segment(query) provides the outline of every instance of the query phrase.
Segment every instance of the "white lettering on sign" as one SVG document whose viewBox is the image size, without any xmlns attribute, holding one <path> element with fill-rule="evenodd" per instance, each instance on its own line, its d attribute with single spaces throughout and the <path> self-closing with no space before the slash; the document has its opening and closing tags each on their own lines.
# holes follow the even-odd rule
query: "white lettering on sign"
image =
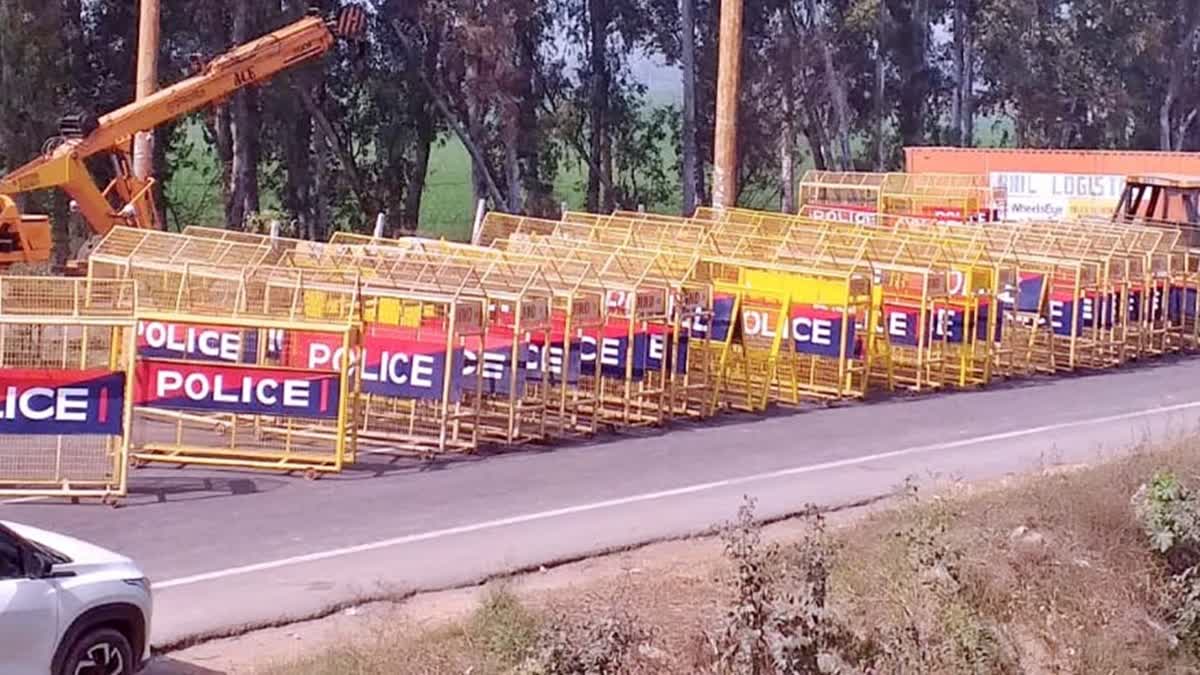
<svg viewBox="0 0 1200 675">
<path fill-rule="evenodd" d="M 311 392 L 311 383 L 305 380 L 264 378 L 256 380 L 252 375 L 229 380 L 222 374 L 189 373 L 185 376 L 182 372 L 163 369 L 156 372 L 155 383 L 155 398 L 165 398 L 181 394 L 191 401 L 210 401 L 234 404 L 261 404 L 269 406 L 278 405 L 281 392 L 283 407 L 304 408 L 309 407 Z M 232 382 L 234 386 L 227 386 Z"/>
<path fill-rule="evenodd" d="M 620 338 L 604 337 L 600 344 L 600 356 L 602 365 L 611 366 L 620 366 L 623 354 Z M 590 346 L 592 350 L 581 350 L 581 361 L 587 363 L 595 362 L 596 356 L 596 348 L 597 342 L 596 338 L 589 336 L 580 337 L 582 343 Z"/>
<path fill-rule="evenodd" d="M 1092 174 L 1066 174 L 1031 172 L 994 172 L 989 175 L 992 188 L 1003 189 L 1007 195 L 1007 215 L 1014 220 L 1055 219 L 1078 213 L 1109 212 L 1116 207 L 1125 188 L 1125 177 L 1120 175 Z"/>
<path fill-rule="evenodd" d="M 526 361 L 525 368 L 529 371 L 539 371 L 545 368 L 551 373 L 557 375 L 561 375 L 566 350 L 561 346 L 552 346 L 548 349 L 536 344 L 529 344 L 529 357 Z"/>
<path fill-rule="evenodd" d="M 783 322 L 783 340 L 793 338 L 798 342 L 832 346 L 836 325 L 833 319 L 804 316 L 795 316 L 788 322 Z M 745 335 L 753 337 L 758 336 L 771 339 L 776 338 L 776 323 L 767 311 L 747 310 L 743 314 L 743 331 Z"/>
<path fill-rule="evenodd" d="M 660 361 L 664 358 L 666 351 L 666 337 L 663 335 L 651 335 L 649 342 L 649 359 L 656 361 Z"/>
<path fill-rule="evenodd" d="M 231 362 L 239 362 L 242 346 L 242 334 L 236 330 L 226 330 L 169 324 L 158 322 L 139 322 L 138 331 L 150 348 L 164 350 L 183 355 L 201 355 Z"/>
<path fill-rule="evenodd" d="M 378 369 L 373 371 L 369 365 L 363 368 L 362 377 L 364 381 L 386 383 L 424 388 L 431 388 L 435 385 L 432 378 L 436 367 L 436 356 L 424 354 L 411 355 L 403 353 L 392 353 L 385 350 L 380 353 Z M 342 362 L 343 356 L 343 348 L 332 349 L 329 345 L 315 342 L 310 344 L 308 359 L 308 369 L 316 369 L 337 370 Z M 370 352 L 364 348 L 357 353 L 352 350 L 350 355 L 351 371 L 362 361 L 370 362 Z"/>
<path fill-rule="evenodd" d="M 6 390 L 6 394 L 3 408 L 0 412 L 0 418 L 9 420 L 24 419 L 33 421 L 86 422 L 90 394 L 86 388 L 63 387 L 58 389 L 46 387 L 33 387 L 23 390 L 16 386 L 9 386 Z"/>
<path fill-rule="evenodd" d="M 464 364 L 462 370 L 462 375 L 471 376 L 481 371 L 481 378 L 489 380 L 504 380 L 507 369 L 507 365 L 510 360 L 508 351 L 494 351 L 484 352 L 483 367 L 478 369 L 478 353 L 473 350 L 464 350 Z"/>
<path fill-rule="evenodd" d="M 792 330 L 797 342 L 808 343 L 824 346 L 832 346 L 833 328 L 833 322 L 828 319 L 819 319 L 802 316 L 793 319 Z"/>
<path fill-rule="evenodd" d="M 891 312 L 888 316 L 888 335 L 895 337 L 904 337 L 908 335 L 908 314 L 901 312 Z"/>
<path fill-rule="evenodd" d="M 856 209 L 831 207 L 805 206 L 800 215 L 817 220 L 831 222 L 873 226 L 876 222 L 876 214 L 871 211 L 861 211 Z"/>
<path fill-rule="evenodd" d="M 1063 321 L 1064 313 L 1064 302 L 1057 300 L 1052 300 L 1049 302 L 1050 316 L 1050 321 L 1052 328 L 1057 329 L 1063 328 L 1065 325 Z"/>
</svg>

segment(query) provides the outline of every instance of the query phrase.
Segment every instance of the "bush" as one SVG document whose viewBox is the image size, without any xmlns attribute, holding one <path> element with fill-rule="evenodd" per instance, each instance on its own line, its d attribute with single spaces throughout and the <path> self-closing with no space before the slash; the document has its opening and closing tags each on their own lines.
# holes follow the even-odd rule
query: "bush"
<svg viewBox="0 0 1200 675">
<path fill-rule="evenodd" d="M 490 591 L 467 625 L 465 631 L 471 643 L 483 652 L 487 657 L 507 666 L 515 666 L 523 662 L 533 651 L 537 641 L 539 626 L 537 617 L 525 607 L 513 593 L 504 588 L 497 588 Z"/>
<path fill-rule="evenodd" d="M 711 672 L 750 675 L 848 672 L 849 666 L 845 661 L 856 648 L 855 640 L 829 606 L 829 576 L 834 547 L 826 533 L 824 519 L 810 508 L 809 526 L 804 536 L 790 549 L 762 544 L 760 528 L 754 520 L 754 501 L 748 500 L 740 509 L 736 521 L 727 525 L 723 534 L 726 554 L 734 566 L 733 591 L 734 603 L 708 638 L 712 661 L 709 665 Z"/>
<path fill-rule="evenodd" d="M 970 583 L 963 580 L 966 551 L 949 537 L 957 518 L 947 502 L 939 499 L 924 504 L 920 503 L 915 488 L 909 487 L 909 497 L 912 503 L 906 511 L 905 526 L 893 533 L 904 552 L 898 575 L 892 582 L 897 589 L 903 589 L 895 601 L 900 604 L 899 623 L 883 632 L 882 672 L 953 672 L 1002 673 L 1015 671 L 1013 660 L 998 629 L 982 615 L 973 598 L 968 595 Z"/>
<path fill-rule="evenodd" d="M 1200 506 L 1195 492 L 1179 481 L 1174 473 L 1159 471 L 1153 477 L 1150 483 L 1141 485 L 1132 498 L 1133 507 L 1153 550 L 1164 558 L 1170 577 L 1164 593 L 1166 610 L 1171 619 L 1173 633 L 1177 639 L 1195 650 L 1200 650 Z"/>
<path fill-rule="evenodd" d="M 594 620 L 576 620 L 564 615 L 551 619 L 539 635 L 533 652 L 520 670 L 521 675 L 613 675 L 631 671 L 639 647 L 650 638 L 649 633 L 641 628 L 633 617 L 624 613 L 615 613 L 610 616 Z"/>
<path fill-rule="evenodd" d="M 1134 510 L 1154 550 L 1165 558 L 1172 575 L 1182 574 L 1200 564 L 1200 510 L 1195 493 L 1177 479 L 1174 473 L 1161 471 L 1156 473 L 1149 484 L 1142 485 L 1132 498 Z"/>
</svg>

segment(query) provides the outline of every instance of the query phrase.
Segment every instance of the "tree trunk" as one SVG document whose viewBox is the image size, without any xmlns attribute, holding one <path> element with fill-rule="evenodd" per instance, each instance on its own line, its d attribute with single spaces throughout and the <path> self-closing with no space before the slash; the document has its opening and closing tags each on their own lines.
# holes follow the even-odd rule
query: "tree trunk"
<svg viewBox="0 0 1200 675">
<path fill-rule="evenodd" d="M 1186 3 L 1186 14 L 1179 19 L 1184 23 L 1183 33 L 1173 48 L 1169 64 L 1170 72 L 1167 89 L 1159 113 L 1160 135 L 1160 150 L 1169 151 L 1183 142 L 1181 138 L 1177 143 L 1173 137 L 1173 108 L 1182 91 L 1184 81 L 1189 64 L 1190 56 L 1200 30 L 1200 10 L 1195 2 Z"/>
<path fill-rule="evenodd" d="M 831 34 L 827 27 L 824 9 L 818 3 L 822 0 L 809 0 L 810 11 L 816 30 L 817 39 L 821 45 L 825 79 L 829 96 L 832 102 L 836 128 L 836 138 L 834 142 L 834 148 L 839 170 L 848 171 L 853 168 L 850 139 L 849 108 L 845 81 L 843 75 L 836 67 L 831 39 Z"/>
<path fill-rule="evenodd" d="M 875 87 L 874 96 L 875 152 L 875 170 L 881 172 L 885 170 L 887 165 L 885 127 L 886 105 L 885 99 L 886 75 L 886 52 L 885 48 L 887 36 L 888 20 L 888 9 L 885 1 L 880 0 L 878 8 L 875 42 Z"/>
<path fill-rule="evenodd" d="M 520 139 L 520 114 L 516 101 L 504 103 L 503 107 L 506 119 L 504 123 L 505 176 L 507 191 L 507 202 L 514 213 L 522 212 L 522 185 L 519 147 Z"/>
<path fill-rule="evenodd" d="M 312 227 L 314 231 L 313 240 L 318 241 L 326 241 L 329 233 L 332 229 L 332 222 L 327 195 L 327 191 L 330 187 L 328 178 L 332 155 L 327 136 L 322 133 L 313 133 L 312 138 L 314 164 L 313 171 L 313 205 L 314 221 Z"/>
<path fill-rule="evenodd" d="M 698 155 L 696 121 L 696 62 L 695 39 L 695 0 L 680 0 L 681 26 L 681 60 L 683 95 L 683 114 L 681 134 L 682 168 L 681 178 L 683 195 L 682 214 L 686 217 L 692 217 L 698 205 Z"/>
<path fill-rule="evenodd" d="M 409 178 L 401 222 L 403 229 L 408 232 L 415 232 L 418 228 L 422 201 L 427 177 L 432 145 L 435 139 L 436 131 L 432 111 L 425 106 L 421 106 L 422 110 L 417 117 L 417 130 L 416 153 L 412 172 Z"/>
<path fill-rule="evenodd" d="M 797 210 L 796 198 L 795 155 L 796 117 L 794 53 L 795 49 L 791 31 L 782 31 L 781 41 L 782 45 L 782 54 L 780 60 L 781 85 L 781 98 L 783 117 L 779 149 L 780 157 L 781 210 L 785 213 L 793 213 Z"/>
<path fill-rule="evenodd" d="M 911 0 L 905 19 L 899 22 L 902 34 L 899 39 L 900 47 L 896 50 L 901 79 L 903 86 L 899 98 L 899 129 L 902 142 L 907 146 L 922 145 L 926 139 L 925 130 L 927 103 L 930 96 L 930 76 L 927 62 L 929 37 L 929 11 L 928 0 Z"/>
<path fill-rule="evenodd" d="M 964 0 L 955 0 L 953 11 L 953 40 L 951 49 L 954 73 L 954 81 L 955 85 L 951 101 L 951 116 L 950 143 L 955 146 L 961 146 L 962 142 L 964 98 L 963 99 L 966 68 L 964 59 L 966 34 Z"/>
<path fill-rule="evenodd" d="M 963 0 L 969 4 L 967 18 L 964 24 L 965 36 L 963 57 L 964 65 L 964 74 L 962 96 L 962 146 L 967 147 L 974 147 L 975 115 L 975 38 L 973 21 L 974 13 L 974 0 Z"/>
<path fill-rule="evenodd" d="M 303 111 L 296 111 L 293 118 L 285 123 L 289 133 L 282 139 L 286 177 L 284 186 L 283 205 L 286 211 L 294 216 L 300 224 L 300 230 L 304 236 L 314 236 L 315 215 L 313 210 L 312 175 L 313 158 L 311 153 L 313 122 L 311 115 Z M 308 86 L 304 83 L 297 86 Z"/>
<path fill-rule="evenodd" d="M 588 11 L 590 31 L 590 47 L 588 59 L 590 75 L 590 163 L 589 170 L 586 209 L 597 213 L 609 201 L 602 192 L 602 176 L 611 177 L 611 173 L 607 169 L 607 98 L 609 94 L 609 77 L 607 59 L 607 42 L 609 23 L 608 0 L 588 0 Z"/>
<path fill-rule="evenodd" d="M 244 88 L 233 95 L 230 110 L 232 137 L 232 156 L 230 200 L 226 205 L 227 226 L 237 229 L 244 228 L 247 218 L 258 211 L 257 148 L 258 121 L 256 93 L 249 88 Z M 250 7 L 252 0 L 235 0 L 231 38 L 235 46 L 243 44 L 251 39 L 253 30 L 253 19 Z"/>
<path fill-rule="evenodd" d="M 504 195 L 500 191 L 486 162 L 486 155 L 476 141 L 470 130 L 464 128 L 458 116 L 454 113 L 446 99 L 438 90 L 430 73 L 422 69 L 416 69 L 420 80 L 435 108 L 461 141 L 471 157 L 473 166 L 473 182 L 476 178 L 474 170 L 482 168 L 483 175 L 480 177 L 486 187 L 486 194 L 492 198 L 495 209 L 502 211 L 509 211 Z M 395 32 L 407 54 L 412 57 L 420 52 L 411 44 L 402 25 L 398 22 L 393 24 Z"/>
</svg>

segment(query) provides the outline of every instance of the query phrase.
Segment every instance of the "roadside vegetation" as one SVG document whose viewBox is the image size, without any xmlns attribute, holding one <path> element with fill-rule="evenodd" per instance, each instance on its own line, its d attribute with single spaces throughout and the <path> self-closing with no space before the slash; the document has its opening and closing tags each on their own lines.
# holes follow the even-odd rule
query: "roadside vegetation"
<svg viewBox="0 0 1200 675">
<path fill-rule="evenodd" d="M 469 618 L 436 629 L 380 624 L 368 635 L 304 661 L 274 665 L 263 673 L 336 674 L 451 673 L 537 675 L 648 673 L 755 675 L 826 673 L 1192 673 L 1200 671 L 1200 458 L 1191 442 L 1091 468 L 1057 471 L 998 487 L 953 490 L 935 497 L 905 485 L 902 504 L 833 529 L 817 514 L 806 515 L 801 535 L 774 536 L 754 523 L 752 501 L 723 530 L 724 554 L 701 573 L 647 569 L 638 574 L 538 596 L 519 596 L 502 585 L 493 588 Z"/>
</svg>

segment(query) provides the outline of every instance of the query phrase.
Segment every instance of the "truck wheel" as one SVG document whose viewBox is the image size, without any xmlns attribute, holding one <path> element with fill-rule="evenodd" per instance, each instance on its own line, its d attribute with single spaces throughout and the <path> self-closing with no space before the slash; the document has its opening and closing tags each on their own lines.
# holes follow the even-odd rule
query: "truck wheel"
<svg viewBox="0 0 1200 675">
<path fill-rule="evenodd" d="M 131 645 L 127 638 L 118 631 L 108 628 L 102 628 L 86 634 L 72 645 L 64 662 L 62 671 L 55 675 L 132 675 L 135 671 Z"/>
</svg>

